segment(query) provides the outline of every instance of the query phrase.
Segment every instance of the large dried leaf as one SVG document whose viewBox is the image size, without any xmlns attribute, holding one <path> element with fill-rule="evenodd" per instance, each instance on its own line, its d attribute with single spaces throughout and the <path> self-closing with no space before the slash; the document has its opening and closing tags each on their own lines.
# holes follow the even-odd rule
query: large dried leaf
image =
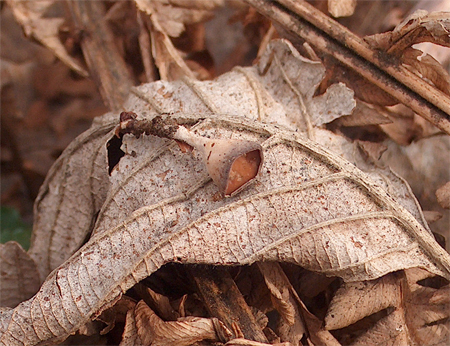
<svg viewBox="0 0 450 346">
<path fill-rule="evenodd" d="M 35 263 L 22 248 L 17 242 L 12 241 L 0 245 L 0 306 L 5 307 L 14 307 L 18 304 L 34 295 L 39 289 L 40 284 L 38 272 Z"/>
<path fill-rule="evenodd" d="M 292 100 L 298 100 L 298 95 L 314 94 L 316 80 L 297 74 L 297 70 L 316 64 L 298 56 L 290 44 L 280 41 L 271 46 L 267 54 L 278 54 L 293 87 L 287 87 L 284 95 L 279 93 L 281 77 L 271 69 L 281 70 L 277 62 L 234 71 L 210 82 L 197 82 L 190 79 L 171 83 L 163 81 L 145 85 L 135 90 L 126 107 L 143 118 L 150 119 L 159 112 L 173 113 L 172 118 L 189 126 L 195 133 L 213 138 L 241 138 L 260 142 L 264 149 L 265 162 L 261 174 L 251 186 L 235 196 L 224 199 L 210 179 L 198 153 L 183 154 L 173 142 L 143 135 L 139 139 L 126 135 L 123 139 L 124 156 L 111 174 L 109 191 L 97 218 L 94 234 L 88 242 L 68 260 L 52 272 L 34 297 L 3 313 L 0 321 L 1 343 L 5 345 L 24 344 L 28 345 L 65 338 L 89 320 L 91 316 L 118 298 L 121 294 L 168 262 L 224 264 L 249 264 L 259 260 L 292 262 L 312 271 L 330 276 L 339 276 L 346 282 L 373 280 L 393 271 L 409 268 L 421 267 L 432 273 L 450 278 L 449 256 L 434 240 L 428 231 L 416 203 L 403 182 L 389 171 L 379 171 L 363 159 L 350 143 L 346 144 L 325 129 L 312 132 L 318 143 L 305 139 L 301 133 L 289 130 L 278 124 L 295 128 L 291 119 L 301 119 L 299 108 Z M 370 177 L 340 155 L 373 172 Z M 319 143 L 323 143 L 340 153 L 335 155 Z"/>
</svg>

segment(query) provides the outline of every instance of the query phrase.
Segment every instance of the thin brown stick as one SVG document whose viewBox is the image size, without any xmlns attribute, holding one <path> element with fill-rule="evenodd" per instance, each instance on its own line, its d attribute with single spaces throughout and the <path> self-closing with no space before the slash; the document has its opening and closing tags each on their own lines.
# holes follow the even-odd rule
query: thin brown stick
<svg viewBox="0 0 450 346">
<path fill-rule="evenodd" d="M 445 132 L 450 135 L 450 98 L 439 90 L 428 84 L 396 62 L 389 60 L 389 56 L 380 52 L 371 50 L 365 42 L 333 20 L 303 1 L 281 0 L 274 2 L 266 0 L 246 0 L 250 5 L 254 6 L 257 10 L 276 22 L 289 32 L 301 38 L 320 51 L 333 56 L 339 61 L 352 69 L 383 90 L 388 93 Z"/>
<path fill-rule="evenodd" d="M 219 318 L 230 330 L 233 330 L 233 325 L 237 325 L 244 335 L 246 339 L 267 343 L 267 339 L 258 324 L 250 309 L 226 268 L 206 266 L 196 266 L 190 268 L 190 272 L 197 286 L 199 292 L 202 297 L 206 307 L 212 316 Z"/>
<path fill-rule="evenodd" d="M 130 89 L 133 85 L 133 82 L 126 65 L 115 44 L 113 34 L 105 22 L 105 12 L 103 3 L 96 1 L 70 1 L 67 3 L 76 26 L 81 30 L 82 36 L 81 45 L 86 62 L 89 67 L 89 71 L 91 76 L 101 93 L 104 103 L 112 110 L 122 110 L 122 105 L 128 96 Z"/>
<path fill-rule="evenodd" d="M 144 15 L 138 10 L 136 14 L 138 24 L 140 30 L 138 39 L 144 67 L 145 74 L 146 76 L 147 82 L 152 82 L 156 80 L 155 70 L 155 66 L 153 58 L 151 54 L 151 44 L 150 35 L 147 27 L 145 21 Z"/>
</svg>

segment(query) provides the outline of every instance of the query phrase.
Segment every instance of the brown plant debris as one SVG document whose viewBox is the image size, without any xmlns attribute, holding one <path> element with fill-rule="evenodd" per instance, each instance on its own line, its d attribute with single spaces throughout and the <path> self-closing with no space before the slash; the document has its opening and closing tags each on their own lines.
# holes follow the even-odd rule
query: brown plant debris
<svg viewBox="0 0 450 346">
<path fill-rule="evenodd" d="M 360 1 L 247 0 L 241 1 L 168 0 L 35 2 L 9 0 L 1 4 L 1 166 L 2 240 L 14 239 L 25 223 L 34 221 L 29 251 L 13 240 L 0 245 L 0 346 L 68 345 L 217 346 L 309 346 L 378 345 L 447 346 L 449 338 L 450 260 L 445 239 L 449 234 L 450 96 L 449 53 L 436 54 L 430 47 L 449 47 L 449 15 L 428 2 Z M 24 220 L 14 220 L 16 208 Z"/>
</svg>

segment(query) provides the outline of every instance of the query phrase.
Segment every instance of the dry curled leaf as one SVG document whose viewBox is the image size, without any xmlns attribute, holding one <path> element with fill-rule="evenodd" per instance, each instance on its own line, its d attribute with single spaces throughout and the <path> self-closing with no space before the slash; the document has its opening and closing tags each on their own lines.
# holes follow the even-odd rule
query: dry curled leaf
<svg viewBox="0 0 450 346">
<path fill-rule="evenodd" d="M 413 70 L 417 71 L 422 78 L 425 78 L 432 82 L 438 89 L 442 91 L 448 95 L 450 95 L 450 76 L 446 69 L 435 59 L 431 55 L 423 53 L 423 52 L 417 49 L 412 48 L 408 48 L 403 51 L 402 55 L 401 60 L 403 64 L 411 66 Z"/>
<path fill-rule="evenodd" d="M 176 0 L 161 1 L 135 0 L 136 5 L 139 10 L 149 15 L 149 20 L 151 28 L 150 34 L 152 45 L 152 54 L 162 80 L 174 80 L 178 79 L 182 76 L 187 76 L 191 78 L 200 77 L 204 76 L 202 67 L 195 65 L 193 61 L 189 65 L 183 58 L 183 53 L 176 49 L 170 37 L 179 37 L 185 30 L 185 25 L 199 23 L 203 22 L 210 19 L 214 16 L 213 10 L 224 4 L 222 0 L 207 1 L 174 1 Z M 142 26 L 141 30 L 145 30 Z"/>
<path fill-rule="evenodd" d="M 450 39 L 449 35 L 450 29 L 450 12 L 435 12 L 429 13 L 423 10 L 418 10 L 401 22 L 393 31 L 389 32 L 365 37 L 365 39 L 372 47 L 384 50 L 397 56 L 401 56 L 404 49 L 417 43 L 426 42 L 430 42 L 444 46 L 450 47 Z"/>
<path fill-rule="evenodd" d="M 22 25 L 26 35 L 34 38 L 52 51 L 58 58 L 75 71 L 84 77 L 88 76 L 88 72 L 75 60 L 69 55 L 59 37 L 59 32 L 60 28 L 65 22 L 65 18 L 53 17 L 47 17 L 46 14 L 57 7 L 62 3 L 53 1 L 22 1 L 8 0 L 8 4 L 11 8 L 17 21 Z M 59 8 L 59 12 L 62 13 L 63 9 Z"/>
<path fill-rule="evenodd" d="M 124 334 L 124 339 L 120 345 L 123 345 L 163 346 L 167 345 L 180 346 L 188 346 L 194 343 L 205 339 L 217 341 L 227 341 L 221 339 L 219 335 L 226 335 L 230 336 L 231 334 L 221 322 L 214 318 L 209 319 L 205 318 L 194 317 L 182 319 L 178 321 L 170 321 L 164 322 L 146 305 L 144 301 L 139 301 L 134 310 L 130 310 L 127 315 L 127 319 Z"/>
<path fill-rule="evenodd" d="M 311 129 L 318 142 L 307 140 L 300 131 L 295 131 L 294 121 L 302 117 L 299 110 L 304 95 L 311 95 L 307 102 L 313 103 L 314 85 L 320 82 L 315 73 L 298 75 L 299 68 L 307 72 L 307 67 L 318 64 L 300 57 L 290 44 L 280 40 L 271 46 L 259 66 L 238 69 L 209 82 L 198 82 L 187 78 L 172 83 L 161 81 L 136 88 L 125 106 L 143 119 L 151 120 L 159 113 L 171 113 L 171 117 L 200 136 L 218 139 L 240 139 L 259 142 L 264 152 L 265 162 L 255 182 L 233 197 L 224 199 L 210 177 L 198 152 L 183 153 L 173 141 L 152 136 L 124 136 L 121 145 L 124 154 L 109 178 L 106 171 L 106 154 L 101 154 L 103 167 L 100 175 L 109 181 L 106 199 L 97 199 L 101 206 L 90 240 L 49 275 L 37 294 L 12 310 L 2 311 L 0 327 L 1 345 L 34 344 L 64 339 L 102 311 L 130 288 L 168 262 L 246 265 L 258 261 L 276 261 L 293 263 L 311 271 L 328 276 L 338 276 L 346 283 L 373 280 L 395 271 L 419 267 L 448 279 L 450 275 L 450 256 L 435 242 L 427 227 L 416 201 L 403 181 L 388 170 L 378 170 L 355 151 L 352 144 L 326 130 Z M 69 180 L 72 175 L 60 165 L 66 159 L 72 163 L 74 148 L 84 149 L 91 161 L 108 141 L 105 134 L 110 128 L 111 115 L 106 115 L 84 138 L 69 149 L 54 169 L 53 176 L 67 172 L 63 180 L 46 183 L 55 191 L 51 198 L 62 198 L 58 193 L 64 187 L 74 190 L 81 182 Z M 304 309 L 304 316 L 317 331 L 316 335 L 331 344 L 334 338 L 321 327 L 321 321 Z M 77 223 L 78 214 L 72 210 L 70 223 Z M 93 191 L 89 184 L 81 187 L 82 192 Z M 281 55 L 268 64 L 270 54 Z M 347 92 L 346 104 L 354 103 Z M 87 210 L 87 216 L 95 215 L 93 210 Z M 104 192 L 105 185 L 95 185 Z M 370 172 L 365 173 L 353 163 Z M 283 94 L 279 82 L 285 86 Z"/>
<path fill-rule="evenodd" d="M 342 328 L 355 323 L 365 317 L 378 319 L 370 329 L 354 341 L 352 345 L 384 344 L 433 345 L 447 345 L 449 336 L 448 322 L 449 314 L 449 299 L 440 299 L 448 293 L 448 285 L 439 285 L 439 278 L 431 278 L 428 272 L 415 268 L 407 270 L 403 273 L 393 273 L 377 280 L 366 282 L 347 284 L 338 291 L 332 302 L 326 318 L 327 329 L 333 329 Z M 377 317 L 375 313 L 383 310 L 386 312 Z M 341 304 L 341 308 L 337 307 Z"/>
<path fill-rule="evenodd" d="M 168 35 L 172 37 L 178 37 L 184 32 L 186 24 L 190 24 L 207 21 L 214 16 L 213 10 L 223 5 L 223 0 L 206 1 L 200 0 L 192 0 L 188 1 L 184 0 L 165 0 L 161 1 L 135 0 L 137 7 L 142 11 L 151 16 L 156 13 L 161 24 L 162 30 Z"/>
<path fill-rule="evenodd" d="M 447 12 L 434 12 L 430 14 L 422 10 L 418 10 L 408 17 L 393 30 L 389 32 L 366 37 L 364 38 L 373 48 L 380 49 L 399 59 L 399 62 L 405 65 L 420 76 L 434 84 L 440 90 L 449 95 L 450 93 L 450 75 L 442 65 L 431 56 L 419 50 L 411 47 L 415 44 L 423 42 L 430 42 L 450 47 L 450 14 Z"/>
</svg>

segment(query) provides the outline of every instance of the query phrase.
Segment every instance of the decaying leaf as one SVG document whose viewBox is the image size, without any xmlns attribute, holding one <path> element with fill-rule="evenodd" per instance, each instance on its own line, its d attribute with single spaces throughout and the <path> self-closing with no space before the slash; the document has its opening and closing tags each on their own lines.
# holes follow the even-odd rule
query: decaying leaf
<svg viewBox="0 0 450 346">
<path fill-rule="evenodd" d="M 389 170 L 379 169 L 364 159 L 354 145 L 326 130 L 309 128 L 317 143 L 305 138 L 306 125 L 296 131 L 295 123 L 307 119 L 301 112 L 315 102 L 313 96 L 323 70 L 322 66 L 301 57 L 287 41 L 278 41 L 272 44 L 256 66 L 224 74 L 215 81 L 201 82 L 186 78 L 173 82 L 161 81 L 144 85 L 134 90 L 125 107 L 138 115 L 139 120 L 150 120 L 162 113 L 169 113 L 171 118 L 197 135 L 215 139 L 236 139 L 257 142 L 263 149 L 265 162 L 254 183 L 230 198 L 223 198 L 210 177 L 199 152 L 183 153 L 173 141 L 152 136 L 123 136 L 121 149 L 125 154 L 108 177 L 105 149 L 106 144 L 113 135 L 109 113 L 66 152 L 54 168 L 43 190 L 49 190 L 52 199 L 68 201 L 61 190 L 102 191 L 81 218 L 86 224 L 96 212 L 94 206 L 101 206 L 90 240 L 50 274 L 34 297 L 11 310 L 2 311 L 0 322 L 0 344 L 5 345 L 32 345 L 64 339 L 117 300 L 125 292 L 168 262 L 223 265 L 245 265 L 260 261 L 289 262 L 321 275 L 341 278 L 345 284 L 379 279 L 387 274 L 411 268 L 421 268 L 428 273 L 450 279 L 450 257 L 435 241 L 427 227 L 416 201 L 403 181 Z M 85 151 L 95 176 L 109 181 L 109 186 L 74 180 L 71 165 L 80 160 L 79 170 L 85 170 L 80 157 L 71 154 Z M 305 307 L 302 313 L 309 329 L 315 328 L 316 344 L 337 345 L 337 341 Z M 150 343 L 153 337 L 139 331 L 138 315 L 130 318 L 125 340 L 131 345 L 135 333 Z M 350 93 L 342 87 L 341 103 L 354 106 Z M 85 233 L 91 226 L 80 227 L 74 210 L 66 224 L 75 224 Z M 431 322 L 427 330 L 436 329 L 433 317 L 418 326 Z M 81 247 L 81 243 L 69 241 L 71 248 Z M 74 192 L 75 202 L 67 205 L 77 206 L 79 195 Z M 161 327 L 180 322 L 157 322 Z M 45 217 L 38 209 L 37 219 Z M 44 234 L 45 243 L 48 250 L 48 236 Z M 142 315 L 150 316 L 146 306 Z M 50 203 L 45 197 L 44 192 L 40 200 Z"/>
<path fill-rule="evenodd" d="M 450 95 L 450 76 L 446 69 L 435 59 L 431 55 L 423 53 L 423 52 L 417 49 L 409 48 L 403 51 L 401 59 L 403 64 L 411 66 L 414 70 L 418 72 L 422 78 L 425 78 L 429 80 L 439 89 L 448 95 Z"/>
<path fill-rule="evenodd" d="M 83 76 L 88 76 L 88 72 L 75 60 L 67 52 L 59 37 L 59 31 L 65 20 L 57 17 L 46 17 L 46 13 L 49 12 L 51 7 L 59 6 L 62 3 L 53 1 L 22 1 L 8 0 L 8 4 L 13 11 L 15 18 L 23 27 L 26 35 L 33 37 L 47 47 L 60 59 L 71 68 Z M 60 13 L 64 10 L 60 8 Z"/>
<path fill-rule="evenodd" d="M 398 278 L 394 275 L 389 274 L 379 279 L 370 281 L 350 283 L 343 286 L 338 290 L 332 301 L 325 318 L 325 322 L 327 330 L 339 329 L 354 323 L 363 318 L 370 315 L 392 306 L 398 306 L 401 299 L 401 290 L 398 284 Z M 346 306 L 345 310 L 342 306 Z"/>
<path fill-rule="evenodd" d="M 142 121 L 136 121 L 136 114 L 129 112 L 122 112 L 120 116 L 122 121 L 116 131 L 116 135 L 120 137 L 127 133 L 131 133 L 138 138 L 144 133 L 147 135 L 152 135 L 163 138 L 174 139 L 177 143 L 183 152 L 187 151 L 191 152 L 194 148 L 199 152 L 207 169 L 209 175 L 224 196 L 228 197 L 238 193 L 254 180 L 260 171 L 263 163 L 262 147 L 256 142 L 243 140 L 223 139 L 213 139 L 197 135 L 183 126 L 178 124 L 169 118 L 164 119 L 159 116 L 153 118 L 151 122 Z"/>
<path fill-rule="evenodd" d="M 185 29 L 185 25 L 210 20 L 214 15 L 214 9 L 223 5 L 223 0 L 206 1 L 200 0 L 165 0 L 161 1 L 139 0 L 135 0 L 137 7 L 144 12 L 151 16 L 157 14 L 162 30 L 168 35 L 172 37 L 178 37 Z"/>
<path fill-rule="evenodd" d="M 327 329 L 334 329 L 348 326 L 365 316 L 369 318 L 377 315 L 373 314 L 384 309 L 386 314 L 377 316 L 378 321 L 365 333 L 355 340 L 351 345 L 385 344 L 432 345 L 447 345 L 449 338 L 449 299 L 439 299 L 448 293 L 448 285 L 435 287 L 439 281 L 432 277 L 430 283 L 430 273 L 415 268 L 406 270 L 406 275 L 393 273 L 380 279 L 368 282 L 351 284 L 340 289 L 334 298 L 326 319 Z M 350 311 L 342 306 L 353 307 Z M 341 308 L 337 306 L 341 304 Z"/>
<path fill-rule="evenodd" d="M 227 341 L 219 337 L 226 335 L 229 337 L 231 334 L 219 320 L 212 318 L 213 319 L 193 317 L 182 319 L 178 321 L 169 321 L 165 322 L 158 317 L 143 301 L 139 301 L 134 310 L 130 310 L 127 315 L 127 319 L 124 334 L 124 340 L 120 345 L 166 346 L 164 345 L 183 346 L 189 346 L 196 342 L 206 339 L 220 341 Z"/>
<path fill-rule="evenodd" d="M 433 57 L 419 50 L 411 47 L 415 44 L 423 42 L 430 42 L 448 47 L 450 47 L 450 12 L 434 12 L 429 14 L 423 10 L 417 10 L 396 27 L 393 31 L 366 37 L 364 38 L 373 48 L 380 49 L 395 57 L 397 57 L 401 63 L 409 67 L 423 78 L 433 83 L 439 89 L 448 95 L 450 94 L 450 75 Z"/>
<path fill-rule="evenodd" d="M 259 73 L 263 75 L 263 79 L 267 87 L 273 91 L 272 97 L 279 103 L 282 99 L 290 127 L 294 126 L 298 129 L 311 131 L 311 125 L 318 126 L 332 121 L 342 116 L 350 114 L 357 104 L 353 98 L 353 91 L 346 87 L 343 83 L 335 84 L 329 87 L 323 95 L 313 98 L 315 92 L 325 75 L 325 68 L 320 62 L 307 59 L 303 57 L 284 40 L 275 40 L 270 43 L 269 48 L 258 63 Z M 281 118 L 276 119 L 262 119 L 280 123 Z M 284 95 L 295 95 L 289 100 Z M 247 72 L 248 78 L 251 78 L 251 74 Z M 300 107 L 300 115 L 298 110 Z"/>
<path fill-rule="evenodd" d="M 36 265 L 32 258 L 27 254 L 17 242 L 11 241 L 4 244 L 0 244 L 0 306 L 5 307 L 14 307 L 21 302 L 28 299 L 38 291 L 40 285 L 39 276 Z"/>
<path fill-rule="evenodd" d="M 201 68 L 190 68 L 183 58 L 183 53 L 176 49 L 170 37 L 179 37 L 185 30 L 185 25 L 202 22 L 211 19 L 214 15 L 212 11 L 223 4 L 223 0 L 207 1 L 209 2 L 195 0 L 189 1 L 178 1 L 174 0 L 162 1 L 134 0 L 139 10 L 149 15 L 150 24 L 152 28 L 150 34 L 152 45 L 152 54 L 162 80 L 174 80 L 178 79 L 182 76 L 187 76 L 190 78 L 202 77 Z"/>
<path fill-rule="evenodd" d="M 392 31 L 387 33 L 377 34 L 365 37 L 365 39 L 372 47 L 381 49 L 397 56 L 401 56 L 404 49 L 417 43 L 426 42 L 430 42 L 444 46 L 449 47 L 450 43 L 449 33 L 450 31 L 450 14 L 447 12 L 435 12 L 429 13 L 423 10 L 418 10 L 406 18 Z"/>
</svg>

